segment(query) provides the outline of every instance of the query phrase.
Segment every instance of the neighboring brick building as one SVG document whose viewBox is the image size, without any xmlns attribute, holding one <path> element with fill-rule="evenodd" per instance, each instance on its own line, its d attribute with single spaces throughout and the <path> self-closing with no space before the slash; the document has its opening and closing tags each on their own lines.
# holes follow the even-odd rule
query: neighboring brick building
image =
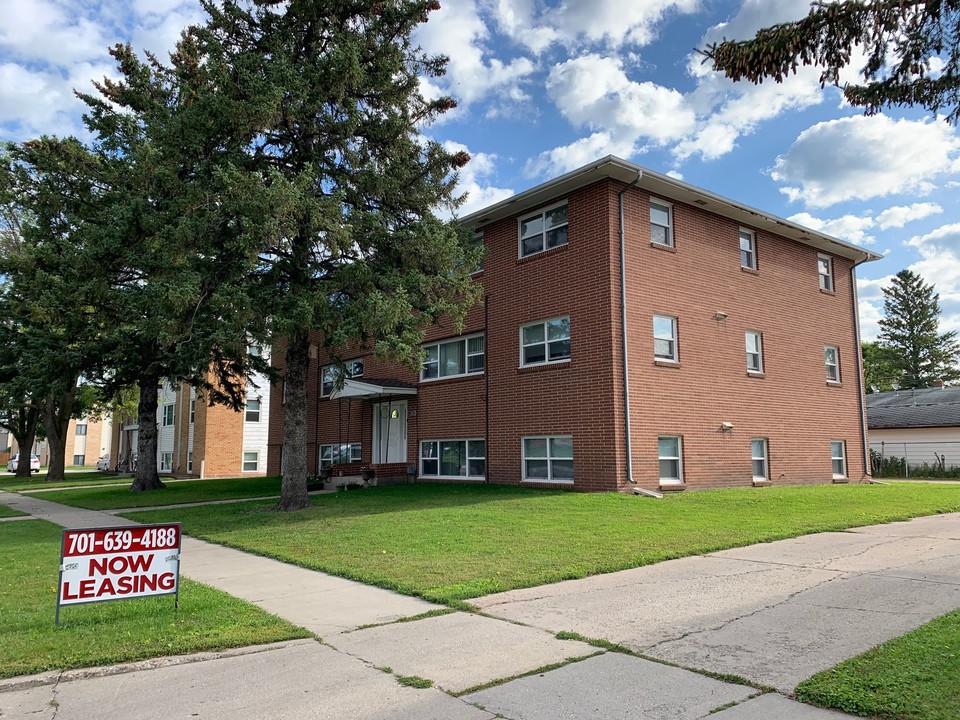
<svg viewBox="0 0 960 720">
<path fill-rule="evenodd" d="M 234 477 L 266 474 L 268 420 L 270 412 L 270 385 L 265 376 L 257 375 L 247 387 L 245 408 L 239 412 L 222 405 L 210 407 L 203 397 L 198 398 L 196 390 L 185 383 L 175 390 L 167 381 L 161 386 L 157 415 L 158 435 L 156 464 L 159 472 L 177 477 Z M 118 431 L 114 433 L 111 454 L 111 466 L 126 469 L 137 452 L 138 420 L 117 421 Z"/>
<path fill-rule="evenodd" d="M 338 472 L 350 474 L 371 463 L 380 475 L 606 490 L 705 488 L 758 484 L 859 480 L 867 474 L 854 267 L 878 255 L 610 156 L 462 219 L 479 233 L 488 253 L 476 278 L 484 287 L 484 303 L 470 311 L 461 335 L 448 328 L 431 328 L 426 340 L 427 360 L 420 374 L 373 357 L 370 348 L 341 352 L 348 379 L 337 390 L 335 369 L 316 336 L 308 392 L 309 467 L 341 462 Z M 271 416 L 268 473 L 279 473 L 283 414 Z M 621 216 L 625 264 L 621 278 Z M 627 301 L 621 307 L 621 280 Z"/>
<path fill-rule="evenodd" d="M 103 417 L 89 416 L 79 419 L 71 419 L 68 426 L 65 445 L 65 465 L 71 466 L 96 467 L 99 458 L 110 453 L 113 436 L 113 419 L 108 416 Z"/>
</svg>

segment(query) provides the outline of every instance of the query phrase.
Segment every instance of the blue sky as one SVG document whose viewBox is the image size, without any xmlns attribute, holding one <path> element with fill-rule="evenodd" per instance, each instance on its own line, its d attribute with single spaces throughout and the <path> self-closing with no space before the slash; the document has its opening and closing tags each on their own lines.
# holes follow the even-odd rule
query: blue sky
<svg viewBox="0 0 960 720">
<path fill-rule="evenodd" d="M 897 271 L 909 267 L 936 286 L 943 310 L 941 330 L 960 329 L 960 141 L 956 128 L 917 110 L 896 110 L 868 118 L 844 103 L 836 87 L 819 88 L 819 71 L 806 67 L 782 84 L 733 84 L 703 66 L 693 49 L 721 37 L 744 39 L 761 27 L 806 15 L 807 0 L 567 0 L 561 3 L 536 0 L 442 0 L 442 5 L 415 38 L 426 50 L 451 56 L 447 76 L 423 85 L 425 94 L 453 94 L 460 106 L 426 131 L 431 138 L 469 151 L 474 158 L 461 177 L 469 197 L 461 212 L 467 213 L 610 153 L 881 253 L 885 259 L 860 267 L 861 318 L 865 339 L 874 338 L 882 308 L 882 288 Z M 197 0 L 0 0 L 0 138 L 17 141 L 40 134 L 79 134 L 82 109 L 71 89 L 88 89 L 90 80 L 115 73 L 105 49 L 118 40 L 162 53 L 171 48 L 183 26 L 203 19 Z"/>
</svg>

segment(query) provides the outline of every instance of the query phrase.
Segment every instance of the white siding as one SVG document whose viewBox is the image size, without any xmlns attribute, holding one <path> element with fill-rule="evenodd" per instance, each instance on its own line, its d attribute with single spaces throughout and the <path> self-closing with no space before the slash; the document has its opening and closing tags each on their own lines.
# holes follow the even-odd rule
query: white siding
<svg viewBox="0 0 960 720">
<path fill-rule="evenodd" d="M 159 470 L 162 453 L 173 453 L 177 417 L 175 408 L 174 412 L 174 420 L 173 425 L 163 426 L 163 414 L 165 405 L 175 405 L 176 392 L 166 379 L 159 391 L 157 415 L 158 436 L 156 465 Z"/>
<path fill-rule="evenodd" d="M 882 453 L 887 457 L 907 458 L 909 465 L 913 467 L 924 463 L 935 464 L 937 455 L 945 457 L 945 466 L 960 466 L 960 427 L 941 427 L 937 428 L 914 428 L 876 429 L 869 432 L 870 449 Z"/>
<path fill-rule="evenodd" d="M 260 398 L 261 405 L 259 422 L 248 422 L 244 411 L 243 452 L 257 452 L 259 456 L 259 467 L 261 472 L 265 470 L 267 454 L 270 402 L 270 384 L 266 376 L 257 373 L 247 387 L 247 398 Z"/>
</svg>

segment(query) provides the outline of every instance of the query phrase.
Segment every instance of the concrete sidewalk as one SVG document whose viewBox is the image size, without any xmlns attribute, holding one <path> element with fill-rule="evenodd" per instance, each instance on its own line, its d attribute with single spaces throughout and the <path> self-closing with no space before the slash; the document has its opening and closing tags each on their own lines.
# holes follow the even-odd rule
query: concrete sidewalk
<svg viewBox="0 0 960 720">
<path fill-rule="evenodd" d="M 528 720 L 607 718 L 699 720 L 710 715 L 721 720 L 826 720 L 846 716 L 798 704 L 780 695 L 761 695 L 752 687 L 723 682 L 683 669 L 554 637 L 562 629 L 612 641 L 684 666 L 740 675 L 791 692 L 797 680 L 960 605 L 960 518 L 955 515 L 754 546 L 575 581 L 480 598 L 472 602 L 489 615 L 452 612 L 399 623 L 393 621 L 444 608 L 421 600 L 184 537 L 182 574 L 247 600 L 322 635 L 325 642 L 303 641 L 196 658 L 175 658 L 92 672 L 53 673 L 20 686 L 0 681 L 0 717 L 103 718 L 198 716 L 209 718 L 444 718 Z M 0 493 L 0 503 L 67 527 L 114 526 L 131 522 L 106 513 L 70 508 L 33 497 Z M 397 677 L 427 677 L 434 685 L 426 690 L 400 686 Z M 881 608 L 883 594 L 890 594 L 889 607 Z"/>
</svg>

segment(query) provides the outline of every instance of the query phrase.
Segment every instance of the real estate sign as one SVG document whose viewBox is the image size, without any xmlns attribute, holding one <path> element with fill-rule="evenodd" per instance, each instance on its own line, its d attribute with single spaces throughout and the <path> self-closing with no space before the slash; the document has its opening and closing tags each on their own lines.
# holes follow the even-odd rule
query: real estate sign
<svg viewBox="0 0 960 720">
<path fill-rule="evenodd" d="M 178 594 L 181 535 L 181 523 L 154 525 L 139 525 L 105 528 L 67 529 L 63 530 L 57 609 L 57 623 L 61 606 L 160 595 Z"/>
</svg>

